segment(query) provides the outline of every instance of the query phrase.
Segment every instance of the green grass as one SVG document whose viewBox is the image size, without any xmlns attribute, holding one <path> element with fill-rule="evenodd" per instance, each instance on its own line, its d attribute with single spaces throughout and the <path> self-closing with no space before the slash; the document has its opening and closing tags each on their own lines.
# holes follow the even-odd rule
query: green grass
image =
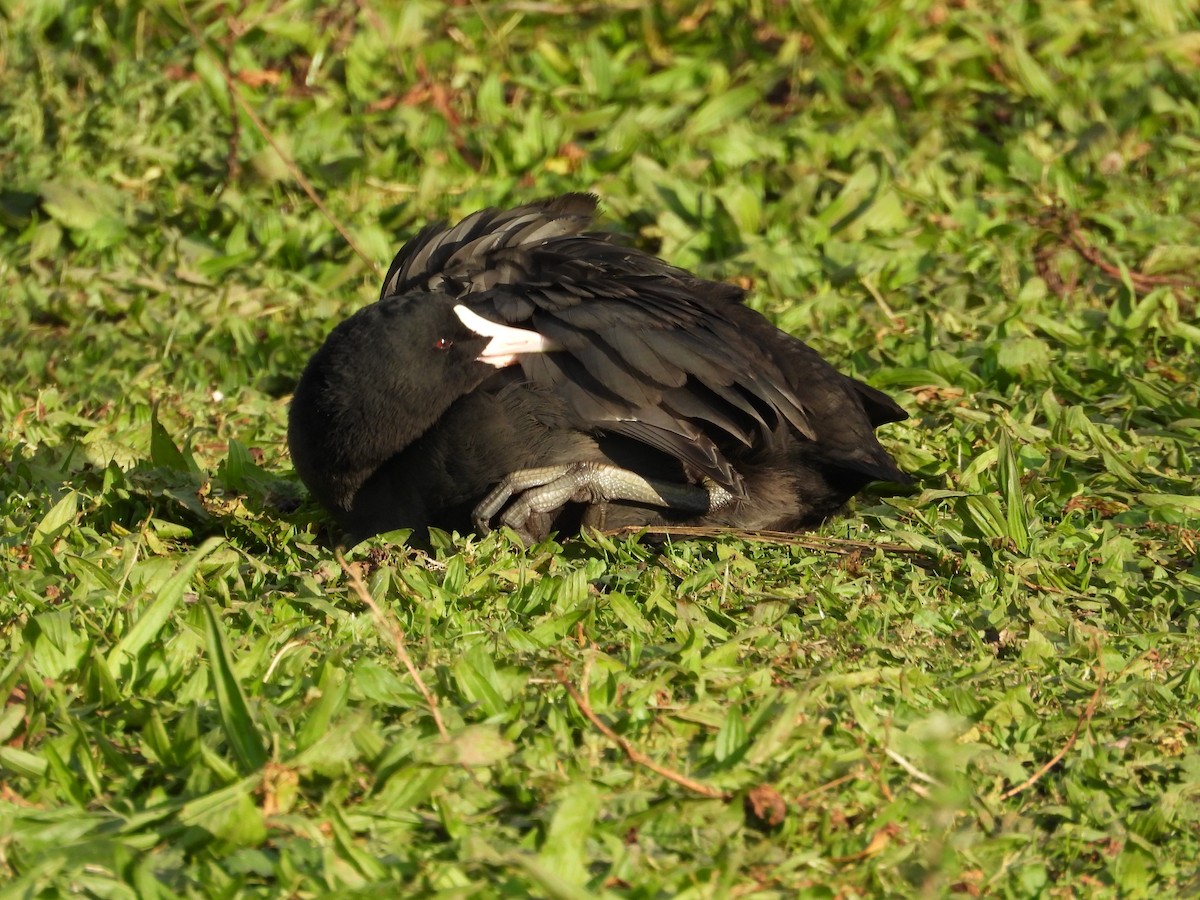
<svg viewBox="0 0 1200 900">
<path fill-rule="evenodd" d="M 307 0 L 192 5 L 5 0 L 0 9 L 0 690 L 0 897 L 540 895 L 549 897 L 1186 896 L 1200 892 L 1200 375 L 1196 280 L 1200 264 L 1200 20 L 1183 0 L 1040 4 L 914 0 L 893 4 L 734 2 L 635 4 L 368 2 L 326 8 Z M 882 436 L 920 485 L 908 496 L 865 495 L 805 544 L 591 537 L 521 549 L 504 536 L 445 538 L 429 558 L 382 538 L 353 551 L 374 597 L 398 622 L 448 733 L 445 739 L 383 626 L 352 590 L 288 461 L 284 438 L 288 395 L 303 364 L 332 324 L 372 298 L 391 251 L 428 219 L 580 188 L 601 194 L 612 226 L 677 264 L 755 285 L 752 303 L 842 367 L 895 395 L 913 415 Z M 567 684 L 636 752 L 727 797 L 707 797 L 630 760 L 584 714 Z M 236 73 L 236 90 L 329 208 L 325 216 L 232 96 L 222 67 Z M 841 538 L 899 547 L 834 553 Z M 343 222 L 370 265 L 337 234 Z"/>
</svg>

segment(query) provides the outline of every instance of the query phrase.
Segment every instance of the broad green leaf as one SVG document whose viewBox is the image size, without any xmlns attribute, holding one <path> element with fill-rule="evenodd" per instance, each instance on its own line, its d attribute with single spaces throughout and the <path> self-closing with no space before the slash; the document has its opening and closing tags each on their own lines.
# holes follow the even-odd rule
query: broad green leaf
<svg viewBox="0 0 1200 900">
<path fill-rule="evenodd" d="M 95 227 L 107 213 L 100 207 L 97 196 L 87 183 L 72 181 L 54 181 L 43 183 L 40 187 L 44 207 L 56 220 L 69 228 L 85 231 Z"/>
<path fill-rule="evenodd" d="M 1001 341 L 996 355 L 997 363 L 1004 369 L 1013 373 L 1030 372 L 1035 373 L 1044 371 L 1048 367 L 1050 360 L 1050 353 L 1046 344 L 1034 338 L 1014 338 Z"/>
<path fill-rule="evenodd" d="M 875 166 L 865 165 L 856 170 L 841 188 L 834 200 L 821 211 L 817 218 L 832 231 L 844 226 L 860 215 L 873 203 L 882 183 L 882 174 Z"/>
<path fill-rule="evenodd" d="M 1029 545 L 1029 519 L 1021 476 L 1022 470 L 1013 450 L 1011 439 L 1006 431 L 1001 435 L 998 476 L 1005 501 L 1006 527 L 1007 536 L 1012 539 L 1018 550 L 1025 552 Z"/>
<path fill-rule="evenodd" d="M 1008 523 L 1006 517 L 1002 512 L 994 497 L 985 495 L 972 495 L 961 499 L 957 505 L 977 528 L 981 536 L 987 539 L 1008 538 Z"/>
<path fill-rule="evenodd" d="M 134 623 L 110 652 L 107 659 L 108 668 L 114 678 L 126 677 L 132 672 L 138 656 L 150 643 L 156 640 L 182 598 L 200 562 L 225 542 L 221 537 L 209 537 L 179 565 L 154 598 L 142 611 Z"/>
<path fill-rule="evenodd" d="M 1141 493 L 1137 497 L 1139 502 L 1151 508 L 1169 508 L 1180 512 L 1189 513 L 1200 516 L 1200 496 L 1171 494 Z"/>
<path fill-rule="evenodd" d="M 30 778 L 37 778 L 42 776 L 48 768 L 48 762 L 41 756 L 12 746 L 2 746 L 0 750 L 0 766 L 18 775 Z"/>
<path fill-rule="evenodd" d="M 26 705 L 19 703 L 13 703 L 0 710 L 0 744 L 7 742 L 13 735 L 21 724 L 26 714 Z"/>
<path fill-rule="evenodd" d="M 788 748 L 788 740 L 799 724 L 798 719 L 807 701 L 803 696 L 795 696 L 786 705 L 755 738 L 747 753 L 746 762 L 755 765 L 761 765 L 775 758 L 776 755 Z"/>
<path fill-rule="evenodd" d="M 583 885 L 587 878 L 587 843 L 600 807 L 599 793 L 590 781 L 580 781 L 561 789 L 556 796 L 556 806 L 539 853 L 539 859 L 549 871 L 569 884 Z"/>
<path fill-rule="evenodd" d="M 74 491 L 67 491 L 46 514 L 34 529 L 32 539 L 34 543 L 42 543 L 54 540 L 63 529 L 74 522 L 78 514 L 78 494 Z"/>
<path fill-rule="evenodd" d="M 745 722 L 740 712 L 735 708 L 729 710 L 716 736 L 714 752 L 714 756 L 718 762 L 723 763 L 739 754 L 745 749 L 747 742 L 747 734 Z"/>
<path fill-rule="evenodd" d="M 497 688 L 497 676 L 493 661 L 486 654 L 484 648 L 473 648 L 472 652 L 465 655 L 454 663 L 453 672 L 460 689 L 469 702 L 478 703 L 490 716 L 503 714 L 507 709 L 508 705 Z"/>
<path fill-rule="evenodd" d="M 179 822 L 185 826 L 202 828 L 233 846 L 253 847 L 259 845 L 266 837 L 265 825 L 261 811 L 254 802 L 255 790 L 261 782 L 256 775 L 235 782 L 227 786 L 187 801 L 178 813 Z"/>
<path fill-rule="evenodd" d="M 686 131 L 695 137 L 706 134 L 721 127 L 731 120 L 740 116 L 753 105 L 761 99 L 761 89 L 750 84 L 714 95 L 689 116 Z"/>
<path fill-rule="evenodd" d="M 548 863 L 539 858 L 532 857 L 523 853 L 514 853 L 503 859 L 507 864 L 524 872 L 538 889 L 551 900 L 594 900 L 596 894 L 561 875 Z"/>
<path fill-rule="evenodd" d="M 308 748 L 325 735 L 338 712 L 342 710 L 349 691 L 350 685 L 345 672 L 331 662 L 326 664 L 318 686 L 320 694 L 296 736 L 296 744 L 299 751 Z"/>
<path fill-rule="evenodd" d="M 189 456 L 184 454 L 174 442 L 159 421 L 155 412 L 151 420 L 151 460 L 154 465 L 182 472 L 195 471 L 197 467 L 194 461 Z"/>
<path fill-rule="evenodd" d="M 223 629 L 210 603 L 204 600 L 203 609 L 205 614 L 207 654 L 211 681 L 216 697 L 216 704 L 226 738 L 244 773 L 259 771 L 268 759 L 259 730 L 251 715 L 240 683 L 233 669 L 232 661 Z"/>
<path fill-rule="evenodd" d="M 640 634 L 646 634 L 651 631 L 651 627 L 638 605 L 623 593 L 616 591 L 606 593 L 604 599 L 617 617 L 625 627 Z"/>
<path fill-rule="evenodd" d="M 430 762 L 440 765 L 457 765 L 469 767 L 485 767 L 494 765 L 512 755 L 516 750 L 516 744 L 502 737 L 496 727 L 485 724 L 468 726 L 453 734 L 448 742 L 440 741 L 432 747 L 429 756 Z"/>
<path fill-rule="evenodd" d="M 335 806 L 329 813 L 329 826 L 332 831 L 337 855 L 355 869 L 361 877 L 363 886 L 373 882 L 379 882 L 386 878 L 388 873 L 384 865 L 370 853 L 364 851 L 348 826 L 342 813 Z"/>
</svg>

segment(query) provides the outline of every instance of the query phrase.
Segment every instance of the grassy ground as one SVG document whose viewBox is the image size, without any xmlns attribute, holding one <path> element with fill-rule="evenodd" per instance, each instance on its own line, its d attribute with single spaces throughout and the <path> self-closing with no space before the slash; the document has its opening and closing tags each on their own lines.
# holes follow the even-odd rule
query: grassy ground
<svg viewBox="0 0 1200 900">
<path fill-rule="evenodd" d="M 912 0 L 866 9 L 840 2 L 587 3 L 316 3 L 298 0 L 193 5 L 3 0 L 0 28 L 0 644 L 0 896 L 546 895 L 551 896 L 1182 896 L 1200 893 L 1200 543 L 1197 277 L 1200 261 L 1200 23 L 1183 0 L 1048 3 Z M 290 387 L 332 323 L 372 298 L 390 253 L 425 220 L 569 189 L 597 190 L 615 227 L 674 262 L 754 285 L 753 303 L 844 368 L 893 393 L 913 415 L 884 439 L 920 484 L 909 496 L 869 495 L 796 547 L 729 537 L 668 543 L 598 536 L 519 550 L 505 536 L 445 538 L 431 559 L 378 539 L 351 554 L 373 597 L 406 632 L 408 653 L 436 702 L 436 719 L 383 625 L 337 564 L 287 460 L 283 433 Z"/>
</svg>

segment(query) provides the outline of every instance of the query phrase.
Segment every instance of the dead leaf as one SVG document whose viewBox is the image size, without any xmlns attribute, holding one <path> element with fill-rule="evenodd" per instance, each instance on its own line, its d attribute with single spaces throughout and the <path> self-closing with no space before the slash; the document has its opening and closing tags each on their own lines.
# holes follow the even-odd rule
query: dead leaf
<svg viewBox="0 0 1200 900">
<path fill-rule="evenodd" d="M 236 73 L 237 80 L 251 88 L 256 88 L 265 85 L 273 85 L 278 84 L 281 79 L 281 72 L 270 70 L 244 70 Z"/>
<path fill-rule="evenodd" d="M 759 828 L 768 829 L 776 828 L 782 824 L 786 816 L 787 809 L 785 801 L 775 788 L 769 785 L 763 784 L 751 789 L 745 797 L 745 808 L 749 823 Z"/>
<path fill-rule="evenodd" d="M 1071 498 L 1064 507 L 1063 514 L 1065 515 L 1077 510 L 1094 510 L 1099 513 L 1102 518 L 1109 518 L 1129 509 L 1128 505 L 1122 502 L 1098 497 L 1091 497 L 1077 496 Z"/>
<path fill-rule="evenodd" d="M 897 824 L 892 823 L 876 831 L 866 847 L 857 853 L 842 857 L 836 857 L 831 860 L 836 863 L 844 863 L 853 862 L 868 858 L 880 853 L 889 845 L 893 837 L 899 832 L 900 828 Z"/>
</svg>

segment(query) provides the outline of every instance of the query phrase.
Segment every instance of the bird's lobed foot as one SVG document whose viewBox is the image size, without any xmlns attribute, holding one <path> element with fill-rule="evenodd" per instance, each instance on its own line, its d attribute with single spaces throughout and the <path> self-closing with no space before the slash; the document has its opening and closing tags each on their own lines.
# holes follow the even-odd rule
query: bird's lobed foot
<svg viewBox="0 0 1200 900">
<path fill-rule="evenodd" d="M 686 515 L 704 515 L 722 507 L 732 501 L 732 494 L 706 479 L 702 486 L 646 478 L 635 472 L 606 463 L 578 462 L 569 464 L 521 470 L 509 474 L 477 505 L 473 513 L 473 521 L 480 534 L 487 534 L 497 513 L 501 523 L 511 528 L 527 543 L 533 543 L 539 534 L 543 536 L 554 514 L 569 502 L 594 505 L 620 501 L 660 508 Z"/>
</svg>

